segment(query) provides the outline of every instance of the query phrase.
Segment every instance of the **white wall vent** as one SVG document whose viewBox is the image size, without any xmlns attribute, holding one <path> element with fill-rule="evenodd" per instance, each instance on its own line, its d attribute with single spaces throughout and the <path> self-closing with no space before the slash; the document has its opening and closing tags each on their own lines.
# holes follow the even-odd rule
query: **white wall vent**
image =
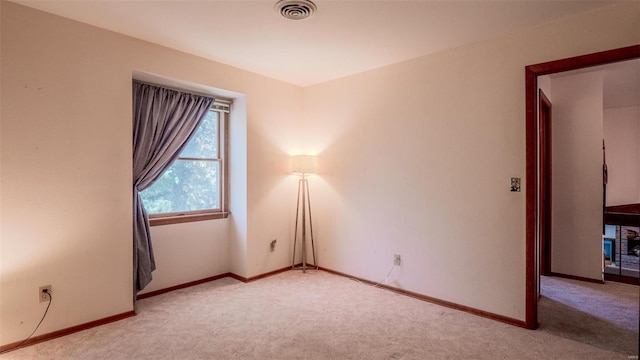
<svg viewBox="0 0 640 360">
<path fill-rule="evenodd" d="M 284 17 L 291 20 L 302 20 L 307 18 L 313 15 L 317 9 L 316 5 L 312 1 L 308 0 L 279 0 L 275 5 L 275 9 Z"/>
</svg>

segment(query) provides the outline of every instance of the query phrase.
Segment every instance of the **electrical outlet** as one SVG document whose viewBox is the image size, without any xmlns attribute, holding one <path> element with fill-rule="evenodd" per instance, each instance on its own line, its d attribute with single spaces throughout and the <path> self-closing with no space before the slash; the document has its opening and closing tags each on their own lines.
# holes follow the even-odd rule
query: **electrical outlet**
<svg viewBox="0 0 640 360">
<path fill-rule="evenodd" d="M 394 257 L 394 265 L 401 265 L 401 255 L 399 254 L 395 254 Z"/>
<path fill-rule="evenodd" d="M 45 286 L 41 286 L 40 285 L 38 295 L 39 293 L 39 302 L 45 302 L 49 301 L 50 297 L 47 293 L 51 294 L 52 292 L 52 287 L 51 285 L 47 285 Z"/>
</svg>

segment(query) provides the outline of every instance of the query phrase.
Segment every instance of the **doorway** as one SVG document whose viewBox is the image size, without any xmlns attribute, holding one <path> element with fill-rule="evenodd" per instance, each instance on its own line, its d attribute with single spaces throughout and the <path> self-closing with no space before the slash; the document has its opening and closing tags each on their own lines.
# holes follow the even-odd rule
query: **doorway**
<svg viewBox="0 0 640 360">
<path fill-rule="evenodd" d="M 539 179 L 539 175 L 542 175 L 542 160 L 538 153 L 538 146 L 540 139 L 540 131 L 537 119 L 539 110 L 537 100 L 538 76 L 551 74 L 628 60 L 640 58 L 640 45 L 628 47 L 565 59 L 532 65 L 525 67 L 526 137 L 526 220 L 526 298 L 525 323 L 527 328 L 535 330 L 538 326 L 538 270 L 537 263 L 542 257 L 541 251 L 542 225 L 546 216 L 540 194 L 540 183 L 544 181 Z"/>
</svg>

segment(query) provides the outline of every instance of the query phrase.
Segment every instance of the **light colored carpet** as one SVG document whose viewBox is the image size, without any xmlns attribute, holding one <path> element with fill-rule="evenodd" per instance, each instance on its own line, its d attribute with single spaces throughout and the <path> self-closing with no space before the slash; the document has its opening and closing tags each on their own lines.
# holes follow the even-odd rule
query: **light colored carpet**
<svg viewBox="0 0 640 360">
<path fill-rule="evenodd" d="M 601 348 L 543 330 L 531 331 L 432 304 L 320 271 L 302 272 L 291 271 L 247 284 L 227 278 L 139 301 L 137 316 L 4 354 L 0 359 L 285 359 L 580 359 L 628 359 L 631 354 Z"/>
<path fill-rule="evenodd" d="M 613 350 L 632 355 L 638 355 L 639 337 L 639 320 L 640 288 L 632 285 L 610 282 L 603 284 L 598 284 L 555 277 L 541 277 L 541 292 L 542 296 L 539 303 L 539 321 L 541 330 L 560 336 L 596 346 L 603 349 Z"/>
</svg>

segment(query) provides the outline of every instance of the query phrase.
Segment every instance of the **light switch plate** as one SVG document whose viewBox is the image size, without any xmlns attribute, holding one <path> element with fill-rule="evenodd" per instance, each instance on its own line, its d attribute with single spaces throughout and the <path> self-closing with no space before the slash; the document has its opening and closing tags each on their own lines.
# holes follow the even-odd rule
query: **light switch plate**
<svg viewBox="0 0 640 360">
<path fill-rule="evenodd" d="M 513 192 L 520 192 L 521 190 L 521 178 L 517 177 L 511 177 L 510 182 L 510 191 Z"/>
</svg>

